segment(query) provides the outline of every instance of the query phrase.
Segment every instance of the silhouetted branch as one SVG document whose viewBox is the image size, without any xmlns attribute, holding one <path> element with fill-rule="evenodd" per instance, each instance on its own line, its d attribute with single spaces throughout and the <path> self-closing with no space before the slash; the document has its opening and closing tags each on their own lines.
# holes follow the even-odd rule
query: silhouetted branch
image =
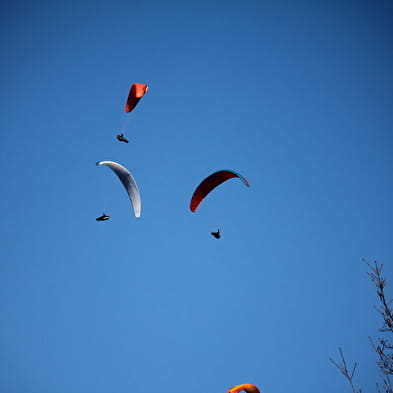
<svg viewBox="0 0 393 393">
<path fill-rule="evenodd" d="M 387 281 L 385 277 L 382 274 L 383 265 L 376 262 L 376 261 L 372 264 L 363 259 L 371 271 L 367 272 L 367 273 L 376 287 L 380 305 L 374 307 L 378 314 L 382 316 L 383 323 L 379 331 L 385 334 L 389 333 L 393 333 L 393 311 L 391 307 L 392 300 L 387 300 L 385 292 Z M 369 337 L 370 344 L 378 356 L 377 364 L 383 376 L 383 389 L 384 393 L 393 393 L 393 388 L 390 380 L 390 376 L 393 375 L 393 346 L 387 338 L 378 338 L 378 342 L 376 343 Z M 353 383 L 353 379 L 357 365 L 356 361 L 351 373 L 347 366 L 341 347 L 339 349 L 341 359 L 341 363 L 337 363 L 331 358 L 328 359 L 338 368 L 350 384 L 353 393 L 361 393 L 361 389 L 357 392 Z M 381 388 L 378 384 L 376 385 L 378 393 L 382 393 Z"/>
<path fill-rule="evenodd" d="M 385 296 L 386 278 L 382 277 L 382 272 L 383 264 L 379 265 L 375 260 L 374 265 L 371 265 L 368 261 L 364 260 L 369 267 L 372 272 L 367 272 L 377 289 L 377 294 L 383 307 L 379 307 L 374 306 L 377 311 L 383 318 L 383 325 L 380 331 L 385 332 L 393 332 L 393 316 L 392 311 L 390 307 L 392 300 L 387 301 Z"/>
<path fill-rule="evenodd" d="M 381 306 L 379 307 L 374 306 L 377 312 L 382 316 L 383 324 L 380 331 L 384 333 L 393 333 L 393 314 L 390 306 L 391 300 L 387 301 L 385 294 L 386 282 L 388 281 L 382 275 L 383 264 L 379 264 L 375 261 L 373 265 L 366 260 L 362 260 L 367 264 L 370 269 L 367 273 L 376 287 Z M 393 393 L 393 389 L 390 380 L 390 375 L 393 375 L 393 344 L 392 346 L 387 338 L 378 338 L 378 344 L 374 343 L 371 337 L 368 337 L 372 347 L 379 357 L 377 364 L 383 376 L 384 389 L 385 393 Z M 380 393 L 379 385 L 377 383 L 377 391 Z"/>
<path fill-rule="evenodd" d="M 361 393 L 361 388 L 357 391 L 354 385 L 353 380 L 353 379 L 357 365 L 357 361 L 355 363 L 351 373 L 349 370 L 345 361 L 344 355 L 341 347 L 339 347 L 340 357 L 341 357 L 342 363 L 338 363 L 335 361 L 330 357 L 329 359 L 341 372 L 344 376 L 349 382 L 353 393 Z"/>
</svg>

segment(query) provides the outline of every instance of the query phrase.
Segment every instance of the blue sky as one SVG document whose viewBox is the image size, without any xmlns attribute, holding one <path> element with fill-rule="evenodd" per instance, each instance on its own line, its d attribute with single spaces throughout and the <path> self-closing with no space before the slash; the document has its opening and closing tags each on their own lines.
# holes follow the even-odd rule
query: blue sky
<svg viewBox="0 0 393 393">
<path fill-rule="evenodd" d="M 233 385 L 254 382 L 264 393 L 350 391 L 344 379 L 328 360 L 342 346 L 349 362 L 359 362 L 355 383 L 365 391 L 374 391 L 379 377 L 368 336 L 377 337 L 380 321 L 372 306 L 378 301 L 361 258 L 383 262 L 388 279 L 393 277 L 392 259 L 393 79 L 392 25 L 393 5 L 392 1 L 226 1 L 116 1 L 110 2 L 4 1 L 0 7 L 0 42 L 2 51 L 0 105 L 2 187 L 0 289 L 1 330 L 0 383 L 2 393 L 169 393 L 224 392 Z M 202 179 L 218 169 L 234 169 L 250 180 L 250 189 L 234 178 L 213 191 L 194 214 L 188 208 L 192 192 Z M 98 160 L 114 160 L 127 167 L 135 177 L 142 195 L 142 217 L 136 220 L 121 184 L 109 169 L 95 166 Z M 131 83 L 146 83 L 151 88 L 131 115 L 122 112 Z M 119 143 L 114 137 L 125 128 L 130 144 Z M 108 222 L 95 222 L 103 210 L 112 216 Z M 217 241 L 209 234 L 220 227 L 223 237 Z"/>
</svg>

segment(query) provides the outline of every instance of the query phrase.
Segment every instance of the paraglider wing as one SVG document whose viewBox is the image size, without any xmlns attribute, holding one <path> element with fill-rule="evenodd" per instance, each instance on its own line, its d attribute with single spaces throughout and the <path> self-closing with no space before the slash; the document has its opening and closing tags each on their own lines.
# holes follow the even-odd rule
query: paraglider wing
<svg viewBox="0 0 393 393">
<path fill-rule="evenodd" d="M 248 393 L 260 393 L 259 389 L 254 385 L 252 384 L 242 384 L 233 387 L 226 392 L 229 393 L 238 393 L 242 391 L 244 391 Z"/>
<path fill-rule="evenodd" d="M 209 176 L 200 183 L 194 192 L 191 199 L 190 206 L 191 211 L 195 212 L 200 204 L 203 200 L 213 189 L 227 180 L 236 177 L 240 179 L 247 186 L 249 186 L 249 182 L 244 177 L 237 173 L 233 171 L 229 170 L 223 170 L 216 172 Z"/>
<path fill-rule="evenodd" d="M 125 107 L 125 112 L 129 113 L 133 110 L 140 100 L 148 90 L 148 85 L 139 83 L 136 83 L 131 86 Z"/>
<path fill-rule="evenodd" d="M 118 177 L 122 183 L 126 190 L 133 206 L 135 217 L 139 218 L 141 214 L 141 202 L 140 193 L 134 178 L 131 174 L 126 168 L 119 164 L 115 162 L 109 161 L 100 161 L 96 163 L 97 166 L 104 165 L 108 166 Z"/>
</svg>

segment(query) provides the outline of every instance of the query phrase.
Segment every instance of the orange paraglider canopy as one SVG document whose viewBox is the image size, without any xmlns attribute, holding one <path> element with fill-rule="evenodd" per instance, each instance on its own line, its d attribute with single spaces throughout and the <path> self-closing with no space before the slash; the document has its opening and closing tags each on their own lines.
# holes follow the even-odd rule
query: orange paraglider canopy
<svg viewBox="0 0 393 393">
<path fill-rule="evenodd" d="M 140 100 L 148 90 L 148 85 L 139 83 L 136 83 L 131 86 L 127 100 L 125 107 L 125 112 L 129 113 L 133 110 Z"/>
<path fill-rule="evenodd" d="M 242 391 L 244 391 L 248 393 L 260 393 L 259 389 L 254 385 L 252 384 L 242 384 L 233 387 L 226 392 L 229 393 L 238 393 Z"/>
</svg>

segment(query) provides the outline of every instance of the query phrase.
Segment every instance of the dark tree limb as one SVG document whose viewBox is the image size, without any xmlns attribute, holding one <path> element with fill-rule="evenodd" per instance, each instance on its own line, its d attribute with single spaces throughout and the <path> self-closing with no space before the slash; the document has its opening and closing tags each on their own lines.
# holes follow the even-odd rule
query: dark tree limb
<svg viewBox="0 0 393 393">
<path fill-rule="evenodd" d="M 357 365 L 357 362 L 355 362 L 351 373 L 348 368 L 344 357 L 343 352 L 341 347 L 339 347 L 339 350 L 342 363 L 338 363 L 335 361 L 330 357 L 329 359 L 341 372 L 348 381 L 351 387 L 353 393 L 361 393 L 361 389 L 357 390 L 356 389 L 353 382 L 353 379 Z"/>
</svg>

